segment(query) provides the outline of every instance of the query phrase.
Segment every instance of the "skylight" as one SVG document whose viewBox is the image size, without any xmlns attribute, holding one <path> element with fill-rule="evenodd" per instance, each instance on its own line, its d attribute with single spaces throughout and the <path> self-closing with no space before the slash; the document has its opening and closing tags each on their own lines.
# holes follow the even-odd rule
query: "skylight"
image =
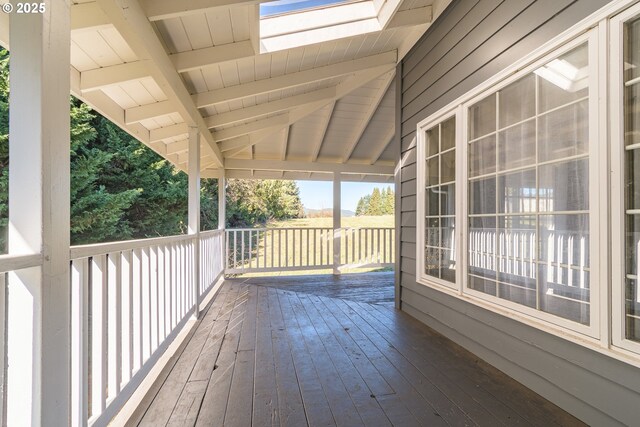
<svg viewBox="0 0 640 427">
<path fill-rule="evenodd" d="M 402 0 L 279 0 L 260 4 L 260 53 L 271 52 L 369 33 L 384 30 L 399 6 Z"/>
<path fill-rule="evenodd" d="M 359 0 L 279 0 L 260 4 L 260 17 L 270 17 L 283 14 L 300 12 L 312 9 L 325 7 L 344 3 L 348 3 Z"/>
</svg>

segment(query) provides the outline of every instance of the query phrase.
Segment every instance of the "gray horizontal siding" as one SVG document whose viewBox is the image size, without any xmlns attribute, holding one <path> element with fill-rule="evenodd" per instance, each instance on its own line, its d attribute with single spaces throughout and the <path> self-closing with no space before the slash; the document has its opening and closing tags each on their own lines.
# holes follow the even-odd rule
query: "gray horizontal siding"
<svg viewBox="0 0 640 427">
<path fill-rule="evenodd" d="M 640 381 L 640 370 L 630 368 L 625 364 L 561 339 L 507 318 L 497 316 L 490 312 L 415 283 L 415 279 L 402 282 L 402 309 L 450 338 L 556 404 L 568 410 L 592 425 L 637 425 L 638 408 L 640 404 L 638 385 Z"/>
<path fill-rule="evenodd" d="M 466 302 L 416 283 L 416 164 L 415 135 L 417 123 L 472 89 L 607 3 L 603 0 L 454 0 L 402 61 L 397 74 L 402 76 L 400 94 L 397 98 L 401 124 L 399 132 L 402 167 L 400 173 L 400 241 L 399 284 L 402 309 L 460 344 L 529 387 L 580 418 L 595 425 L 635 424 L 640 409 L 640 369 Z"/>
<path fill-rule="evenodd" d="M 560 0 L 541 0 L 535 1 L 509 0 L 504 2 L 489 15 L 484 16 L 492 18 L 489 24 L 483 22 L 474 28 L 473 33 L 465 38 L 463 42 L 444 50 L 444 56 L 438 57 L 425 56 L 404 79 L 421 73 L 429 78 L 420 77 L 410 86 L 406 86 L 403 79 L 402 98 L 403 111 L 402 124 L 402 136 L 405 137 L 413 133 L 418 122 L 489 78 L 543 43 L 588 15 L 607 2 L 602 0 L 582 0 L 578 1 Z M 457 22 L 449 22 L 445 19 L 433 25 L 448 25 L 452 33 L 458 33 Z M 487 0 L 479 2 L 465 17 L 475 14 Z M 406 61 L 410 60 L 414 52 L 413 50 L 406 56 Z M 480 16 L 484 15 L 486 8 L 482 8 Z M 449 5 L 455 7 L 465 1 Z M 488 30 L 481 29 L 488 25 Z M 439 66 L 440 61 L 446 65 Z"/>
</svg>

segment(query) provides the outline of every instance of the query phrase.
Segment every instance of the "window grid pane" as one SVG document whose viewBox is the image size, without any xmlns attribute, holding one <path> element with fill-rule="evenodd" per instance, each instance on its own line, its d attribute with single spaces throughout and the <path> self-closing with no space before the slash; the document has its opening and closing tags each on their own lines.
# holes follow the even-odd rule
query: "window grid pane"
<svg viewBox="0 0 640 427">
<path fill-rule="evenodd" d="M 426 168 L 425 197 L 425 238 L 424 273 L 430 276 L 454 283 L 455 277 L 455 195 L 455 118 L 451 118 L 426 131 L 426 155 L 425 164 Z"/>
<path fill-rule="evenodd" d="M 640 19 L 636 19 L 624 25 L 624 63 L 630 66 L 625 66 L 624 81 L 624 125 L 625 163 L 624 182 L 625 236 L 624 240 L 625 250 L 625 333 L 627 339 L 640 342 L 640 284 L 639 280 L 640 266 L 640 120 L 640 84 L 637 65 L 640 65 Z"/>
<path fill-rule="evenodd" d="M 469 107 L 469 184 L 468 287 L 490 295 L 587 325 L 590 321 L 589 263 L 588 132 L 588 51 L 585 43 Z"/>
</svg>

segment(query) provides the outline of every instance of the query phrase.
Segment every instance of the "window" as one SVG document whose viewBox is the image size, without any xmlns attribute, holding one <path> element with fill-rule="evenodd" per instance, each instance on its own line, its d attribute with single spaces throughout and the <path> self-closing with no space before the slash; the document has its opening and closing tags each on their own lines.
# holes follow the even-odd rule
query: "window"
<svg viewBox="0 0 640 427">
<path fill-rule="evenodd" d="M 455 245 L 455 171 L 456 167 L 455 130 L 455 117 L 452 117 L 428 129 L 425 133 L 425 194 L 424 201 L 425 205 L 424 266 L 424 273 L 429 276 L 440 279 L 451 283 L 455 283 L 456 250 Z"/>
<path fill-rule="evenodd" d="M 590 321 L 589 206 L 589 74 L 588 45 L 584 43 L 468 107 L 468 207 L 468 288 L 525 306 L 587 325 Z"/>
<path fill-rule="evenodd" d="M 417 281 L 472 303 L 509 316 L 636 365 L 640 364 L 640 2 L 623 1 L 607 6 L 581 25 L 573 28 L 418 124 L 417 129 L 417 204 Z M 447 141 L 444 128 L 452 128 L 453 146 Z M 444 161 L 450 151 L 452 163 Z"/>
<path fill-rule="evenodd" d="M 599 336 L 598 289 L 591 284 L 598 267 L 592 236 L 600 230 L 592 208 L 597 190 L 590 187 L 600 164 L 592 153 L 598 128 L 597 80 L 596 76 L 597 31 L 589 31 L 560 45 L 558 49 L 481 89 L 475 91 L 419 124 L 417 136 L 418 174 L 417 215 L 418 281 L 455 290 L 457 294 L 479 303 L 497 305 L 530 318 L 595 338 Z"/>
<path fill-rule="evenodd" d="M 624 261 L 625 317 L 625 332 L 626 338 L 635 341 L 640 341 L 640 284 L 639 280 L 640 268 L 640 109 L 640 18 L 636 18 L 624 24 L 623 48 L 624 56 L 624 69 L 623 73 L 624 93 L 623 107 L 624 121 L 624 202 L 624 239 L 623 243 L 625 251 Z"/>
</svg>

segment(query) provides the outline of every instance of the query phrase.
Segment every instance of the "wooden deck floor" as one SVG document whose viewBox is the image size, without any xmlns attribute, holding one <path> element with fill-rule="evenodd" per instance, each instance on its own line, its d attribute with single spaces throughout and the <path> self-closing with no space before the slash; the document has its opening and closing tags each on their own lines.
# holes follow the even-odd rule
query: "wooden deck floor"
<svg viewBox="0 0 640 427">
<path fill-rule="evenodd" d="M 394 307 L 394 272 L 375 272 L 374 273 L 333 275 L 301 275 L 271 276 L 233 279 L 247 284 L 270 287 L 315 295 L 383 305 L 390 307 Z"/>
<path fill-rule="evenodd" d="M 306 426 L 347 426 L 546 425 L 582 425 L 578 420 L 407 315 L 382 305 L 292 291 L 247 281 L 232 280 L 226 282 L 211 303 L 161 386 L 144 411 L 139 425 L 148 426 Z"/>
</svg>

